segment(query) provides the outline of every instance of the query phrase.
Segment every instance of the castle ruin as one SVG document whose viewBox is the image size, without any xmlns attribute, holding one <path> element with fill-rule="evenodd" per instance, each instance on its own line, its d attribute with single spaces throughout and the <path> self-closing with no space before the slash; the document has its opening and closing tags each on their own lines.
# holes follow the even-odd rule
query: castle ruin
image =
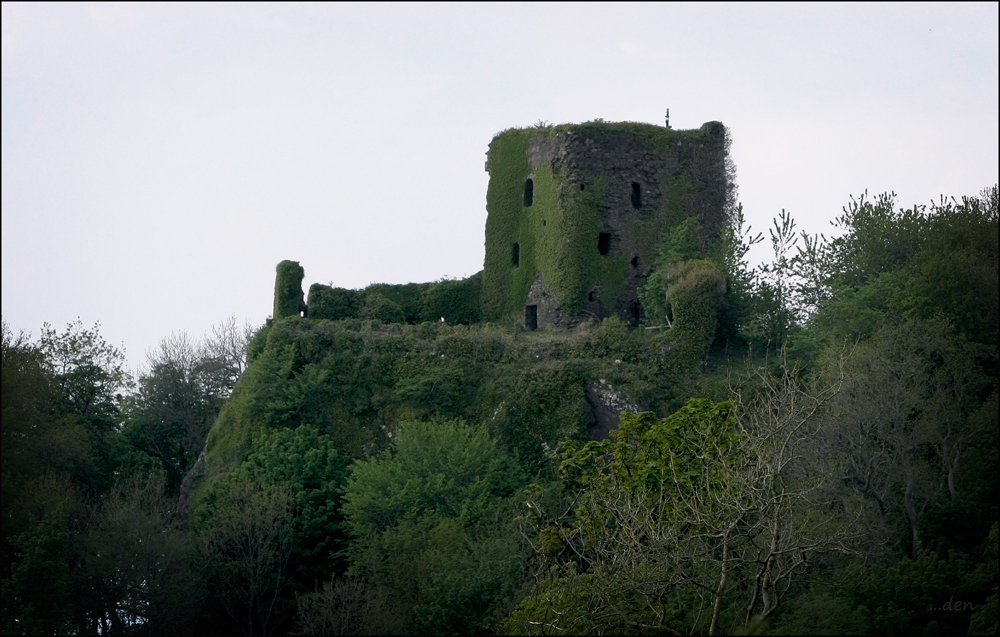
<svg viewBox="0 0 1000 637">
<path fill-rule="evenodd" d="M 628 323 L 637 323 L 645 316 L 638 294 L 672 232 L 688 219 L 697 220 L 702 253 L 718 243 L 734 193 L 727 129 L 719 122 L 710 122 L 695 130 L 676 130 L 651 124 L 594 122 L 507 130 L 495 136 L 488 148 L 486 167 L 489 177 L 484 270 L 465 280 L 422 284 L 378 285 L 376 295 L 317 284 L 310 286 L 308 304 L 302 302 L 302 269 L 295 261 L 279 264 L 275 292 L 275 318 L 296 315 L 330 319 L 369 318 L 385 321 L 419 322 L 440 319 L 458 323 L 517 320 L 524 328 L 571 327 L 587 320 L 617 316 Z M 373 309 L 373 299 L 382 304 Z"/>
<path fill-rule="evenodd" d="M 583 124 L 508 130 L 497 135 L 490 144 L 486 168 L 490 175 L 487 203 L 486 249 L 482 294 L 483 319 L 494 320 L 517 316 L 524 328 L 569 327 L 589 318 L 600 319 L 614 315 L 634 324 L 644 316 L 638 293 L 658 257 L 657 250 L 674 227 L 691 216 L 698 220 L 704 251 L 719 238 L 733 194 L 727 132 L 722 123 L 710 122 L 695 130 L 677 130 L 645 124 L 592 122 Z"/>
</svg>

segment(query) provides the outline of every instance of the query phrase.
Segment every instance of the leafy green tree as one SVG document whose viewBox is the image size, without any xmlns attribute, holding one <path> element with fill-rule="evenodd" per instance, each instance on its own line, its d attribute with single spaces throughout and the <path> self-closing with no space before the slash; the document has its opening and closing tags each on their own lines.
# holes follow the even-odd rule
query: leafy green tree
<svg viewBox="0 0 1000 637">
<path fill-rule="evenodd" d="M 781 379 L 757 371 L 755 391 L 739 388 L 735 405 L 694 399 L 676 413 L 660 421 L 651 413 L 623 415 L 620 427 L 605 441 L 589 443 L 581 449 L 569 445 L 560 468 L 565 478 L 578 484 L 581 492 L 574 525 L 544 529 L 539 535 L 540 549 L 548 534 L 575 548 L 584 571 L 577 574 L 576 559 L 567 564 L 519 605 L 506 625 L 508 630 L 541 633 L 585 628 L 588 633 L 615 631 L 646 633 L 717 632 L 764 620 L 775 610 L 792 582 L 802 574 L 811 554 L 849 551 L 851 512 L 828 510 L 817 501 L 821 479 L 801 477 L 801 457 L 816 434 L 817 412 L 836 390 L 836 386 L 811 394 L 804 391 L 792 373 Z M 582 619 L 572 615 L 580 607 L 588 609 Z"/>
<path fill-rule="evenodd" d="M 44 352 L 22 332 L 15 336 L 4 322 L 2 354 L 2 451 L 2 463 L 4 476 L 16 474 L 35 476 L 49 473 L 81 475 L 88 461 L 90 442 L 87 432 L 77 418 L 62 412 L 58 388 Z"/>
<path fill-rule="evenodd" d="M 86 525 L 74 542 L 74 563 L 79 566 L 75 574 L 82 605 L 89 610 L 86 622 L 88 629 L 105 635 L 128 634 L 175 634 L 195 630 L 202 615 L 204 592 L 195 561 L 195 547 L 189 536 L 181 530 L 175 499 L 165 494 L 165 481 L 158 471 L 145 474 L 138 473 L 120 478 L 105 497 L 88 510 Z"/>
<path fill-rule="evenodd" d="M 207 495 L 198 525 L 203 557 L 203 568 L 210 593 L 209 601 L 216 604 L 232 628 L 244 634 L 272 634 L 279 628 L 287 609 L 282 597 L 292 577 L 292 557 L 294 550 L 293 496 L 287 483 L 271 483 L 243 472 L 229 476 Z"/>
<path fill-rule="evenodd" d="M 338 455 L 330 439 L 311 426 L 301 426 L 258 436 L 247 459 L 212 486 L 194 513 L 206 566 L 206 578 L 214 601 L 233 627 L 247 634 L 268 633 L 290 629 L 294 595 L 307 591 L 344 569 L 342 554 L 345 540 L 341 510 L 341 492 L 349 460 Z"/>
<path fill-rule="evenodd" d="M 67 475 L 49 475 L 29 478 L 21 474 L 3 473 L 3 514 L 4 556 L 2 589 L 3 609 L 3 633 L 8 634 L 63 634 L 76 631 L 78 625 L 76 621 L 80 608 L 74 600 L 74 584 L 70 568 L 72 561 L 71 515 L 78 503 Z"/>
<path fill-rule="evenodd" d="M 246 328 L 242 333 L 236 328 L 235 317 L 213 327 L 213 335 L 201 344 L 181 331 L 161 340 L 158 349 L 148 354 L 149 372 L 139 378 L 137 390 L 125 400 L 125 435 L 136 448 L 159 461 L 167 474 L 168 492 L 177 495 L 182 481 L 193 466 L 209 431 L 245 364 Z"/>
<path fill-rule="evenodd" d="M 321 582 L 346 570 L 345 554 L 347 539 L 342 510 L 343 491 L 348 474 L 350 459 L 338 453 L 330 437 L 323 434 L 315 427 L 305 425 L 294 429 L 282 429 L 260 438 L 239 471 L 274 484 L 288 484 L 291 488 L 295 540 L 293 554 L 295 576 L 293 580 L 294 593 L 313 589 Z"/>
<path fill-rule="evenodd" d="M 350 548 L 352 572 L 375 586 L 387 586 L 392 592 L 394 606 L 411 631 L 422 634 L 465 634 L 483 631 L 492 615 L 517 588 L 521 568 L 517 536 L 511 524 L 511 496 L 524 484 L 518 466 L 501 453 L 485 430 L 456 421 L 406 422 L 399 426 L 394 447 L 371 458 L 356 463 L 346 489 L 344 511 L 352 537 Z"/>
<path fill-rule="evenodd" d="M 970 341 L 997 347 L 998 192 L 995 185 L 977 197 L 963 197 L 961 202 L 944 200 L 930 207 L 896 208 L 894 195 L 882 195 L 870 201 L 865 195 L 851 202 L 834 224 L 845 232 L 825 245 L 824 268 L 819 278 L 825 283 L 827 300 L 815 318 L 816 328 L 834 339 L 866 337 L 887 322 L 903 319 L 945 319 Z"/>
<path fill-rule="evenodd" d="M 980 395 L 991 390 L 990 380 L 982 375 L 976 362 L 976 348 L 939 321 L 905 321 L 896 325 L 886 325 L 857 347 L 841 371 L 845 376 L 843 390 L 833 401 L 827 427 L 823 429 L 828 448 L 837 451 L 844 483 L 874 504 L 885 524 L 903 531 L 901 544 L 914 560 L 931 545 L 925 536 L 929 512 L 951 503 L 958 506 L 970 490 L 978 489 L 977 478 L 968 471 L 977 455 L 976 448 L 995 443 L 996 423 L 983 418 Z"/>
<path fill-rule="evenodd" d="M 106 342 L 99 332 L 99 324 L 88 330 L 78 320 L 69 324 L 64 332 L 59 333 L 48 324 L 43 325 L 38 344 L 38 348 L 53 384 L 55 395 L 53 411 L 61 417 L 78 422 L 86 433 L 89 444 L 88 463 L 74 478 L 93 492 L 105 491 L 111 486 L 116 470 L 124 463 L 130 462 L 130 448 L 120 434 L 121 408 L 125 394 L 132 388 L 134 381 L 125 366 L 124 352 Z"/>
<path fill-rule="evenodd" d="M 15 337 L 5 322 L 3 332 L 3 595 L 5 632 L 36 633 L 82 632 L 94 629 L 96 618 L 103 610 L 87 605 L 86 586 L 80 578 L 78 552 L 93 500 L 107 493 L 122 468 L 142 460 L 134 455 L 119 433 L 121 394 L 131 385 L 121 352 L 101 339 L 98 329 L 87 330 L 77 321 L 60 334 L 45 324 L 38 343 L 31 343 L 23 333 Z"/>
</svg>

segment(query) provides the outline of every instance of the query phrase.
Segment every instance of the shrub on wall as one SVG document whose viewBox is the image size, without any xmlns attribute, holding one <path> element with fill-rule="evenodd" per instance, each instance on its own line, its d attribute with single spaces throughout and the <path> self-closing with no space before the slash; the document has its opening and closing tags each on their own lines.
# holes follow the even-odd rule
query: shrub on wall
<svg viewBox="0 0 1000 637">
<path fill-rule="evenodd" d="M 338 320 L 357 317 L 360 293 L 357 291 L 314 283 L 309 287 L 308 304 L 308 318 Z"/>
<path fill-rule="evenodd" d="M 697 362 L 706 354 L 715 338 L 718 327 L 718 314 L 726 289 L 725 274 L 716 263 L 703 259 L 692 259 L 673 266 L 668 270 L 666 278 L 666 297 L 669 301 L 673 320 L 670 333 L 674 351 L 682 358 L 691 363 Z"/>
<path fill-rule="evenodd" d="M 421 318 L 425 321 L 435 321 L 443 318 L 446 322 L 456 324 L 470 324 L 478 322 L 480 317 L 480 300 L 482 284 L 482 272 L 462 280 L 443 280 L 429 285 L 422 294 L 421 303 L 422 307 Z"/>
<path fill-rule="evenodd" d="M 367 294 L 364 305 L 359 312 L 359 317 L 367 319 L 376 320 L 385 323 L 402 323 L 406 321 L 406 317 L 401 307 L 390 299 L 380 291 L 375 291 Z"/>
</svg>

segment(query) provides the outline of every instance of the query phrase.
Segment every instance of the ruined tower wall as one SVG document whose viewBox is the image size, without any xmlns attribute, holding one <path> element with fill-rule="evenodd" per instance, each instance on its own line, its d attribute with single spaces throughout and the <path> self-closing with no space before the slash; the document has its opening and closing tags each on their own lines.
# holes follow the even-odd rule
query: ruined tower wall
<svg viewBox="0 0 1000 637">
<path fill-rule="evenodd" d="M 727 172 L 727 140 L 725 127 L 715 121 L 693 131 L 677 131 L 645 124 L 596 122 L 587 124 L 504 131 L 491 142 L 487 164 L 490 180 L 487 198 L 486 257 L 483 276 L 483 317 L 489 321 L 517 315 L 526 326 L 570 326 L 589 317 L 603 318 L 615 314 L 627 320 L 637 320 L 642 310 L 638 303 L 638 291 L 656 259 L 658 247 L 681 221 L 691 216 L 699 219 L 705 249 L 719 239 L 732 189 Z"/>
</svg>

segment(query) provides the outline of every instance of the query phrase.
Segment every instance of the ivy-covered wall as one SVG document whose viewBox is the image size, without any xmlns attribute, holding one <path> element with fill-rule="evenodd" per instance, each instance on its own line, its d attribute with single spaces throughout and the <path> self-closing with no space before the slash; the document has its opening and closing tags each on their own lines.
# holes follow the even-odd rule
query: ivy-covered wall
<svg viewBox="0 0 1000 637">
<path fill-rule="evenodd" d="M 451 324 L 470 324 L 478 322 L 480 317 L 481 272 L 464 279 L 458 280 L 444 280 L 428 283 L 388 284 L 374 284 L 362 290 L 353 290 L 315 283 L 310 286 L 307 305 L 309 318 L 335 320 L 359 318 L 374 320 L 384 323 L 415 323 L 444 321 Z"/>
<path fill-rule="evenodd" d="M 301 285 L 304 275 L 304 270 L 298 262 L 285 260 L 277 264 L 274 297 L 273 318 L 278 319 L 290 316 L 299 316 L 300 311 L 304 308 L 304 303 Z"/>
<path fill-rule="evenodd" d="M 582 124 L 507 130 L 497 135 L 490 144 L 487 165 L 490 176 L 487 198 L 486 254 L 482 287 L 482 310 L 484 320 L 518 319 L 525 324 L 570 326 L 587 317 L 603 318 L 614 314 L 634 323 L 642 314 L 638 291 L 656 260 L 656 250 L 687 217 L 698 219 L 703 253 L 717 244 L 733 194 L 726 127 L 714 121 L 696 130 L 680 131 L 646 124 L 593 122 Z M 530 320 L 526 305 L 534 306 Z"/>
</svg>

